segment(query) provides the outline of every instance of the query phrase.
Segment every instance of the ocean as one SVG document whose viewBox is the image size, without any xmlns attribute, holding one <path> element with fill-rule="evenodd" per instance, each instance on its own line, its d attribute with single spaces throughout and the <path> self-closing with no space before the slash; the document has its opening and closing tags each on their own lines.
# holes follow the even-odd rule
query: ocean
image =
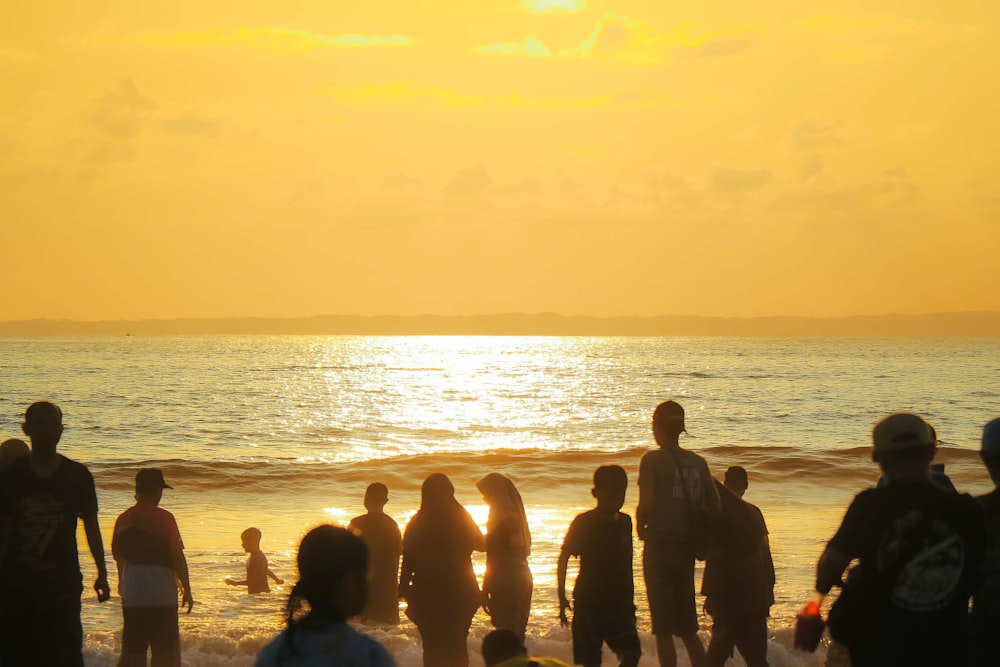
<svg viewBox="0 0 1000 667">
<path fill-rule="evenodd" d="M 160 467 L 173 490 L 165 491 L 161 505 L 175 514 L 185 543 L 196 605 L 180 622 L 185 665 L 252 665 L 256 652 L 282 628 L 284 599 L 295 577 L 295 544 L 308 529 L 323 522 L 344 523 L 361 512 L 365 486 L 379 480 L 391 489 L 386 511 L 403 527 L 418 507 L 420 484 L 433 471 L 450 476 L 458 497 L 485 530 L 487 509 L 473 484 L 486 473 L 499 470 L 515 480 L 524 499 L 534 541 L 531 563 L 536 587 L 527 643 L 532 653 L 571 661 L 570 636 L 557 620 L 556 561 L 562 538 L 573 516 L 592 507 L 591 478 L 597 465 L 618 463 L 628 471 L 630 484 L 624 511 L 634 515 L 638 458 L 653 445 L 649 422 L 656 403 L 672 397 L 686 408 L 688 433 L 681 444 L 705 457 L 717 478 L 732 464 L 747 467 L 751 479 L 746 499 L 760 507 L 768 523 L 778 581 L 769 626 L 769 661 L 776 666 L 826 664 L 827 643 L 812 655 L 791 650 L 795 613 L 811 595 L 816 560 L 854 494 L 875 483 L 879 472 L 870 459 L 870 428 L 879 417 L 894 410 L 915 411 L 931 421 L 944 444 L 937 457 L 959 490 L 979 495 L 993 488 L 977 454 L 982 424 L 1000 414 L 1000 339 L 816 339 L 604 337 L 127 336 L 119 337 L 0 337 L 0 439 L 19 435 L 24 407 L 39 399 L 55 400 L 63 409 L 66 429 L 58 451 L 89 466 L 96 480 L 105 546 L 116 516 L 133 503 L 134 475 L 141 467 Z M 83 604 L 86 665 L 114 665 L 120 644 L 121 610 L 117 596 L 102 605 L 88 589 L 96 572 L 80 530 L 81 560 L 88 591 Z M 260 528 L 272 569 L 287 581 L 269 594 L 250 596 L 223 580 L 245 573 L 239 534 L 250 525 Z M 401 667 L 421 665 L 418 632 L 406 619 L 398 628 L 364 628 L 389 648 Z M 635 540 L 634 572 L 644 667 L 656 665 L 641 571 L 641 542 Z M 491 627 L 479 611 L 469 638 L 473 666 L 482 665 L 478 642 Z M 712 620 L 700 611 L 702 638 L 707 642 Z M 475 565 L 481 577 L 485 559 L 479 554 Z M 112 589 L 116 584 L 109 550 Z M 608 652 L 604 664 L 617 664 Z"/>
</svg>

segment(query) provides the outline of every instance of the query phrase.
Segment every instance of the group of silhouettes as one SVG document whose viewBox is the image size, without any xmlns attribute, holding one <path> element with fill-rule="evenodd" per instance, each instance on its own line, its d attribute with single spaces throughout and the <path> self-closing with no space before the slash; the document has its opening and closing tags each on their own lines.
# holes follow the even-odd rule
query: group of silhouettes
<svg viewBox="0 0 1000 667">
<path fill-rule="evenodd" d="M 420 634 L 424 667 L 468 667 L 468 634 L 476 611 L 483 607 L 496 629 L 483 638 L 482 653 L 488 667 L 557 666 L 559 660 L 529 657 L 524 645 L 532 598 L 531 532 L 520 493 L 509 476 L 492 471 L 475 484 L 489 507 L 486 535 L 457 500 L 449 477 L 435 472 L 423 480 L 420 506 L 403 531 L 385 511 L 389 488 L 378 482 L 366 488 L 365 513 L 346 526 L 318 525 L 304 536 L 297 551 L 298 579 L 288 595 L 286 628 L 257 655 L 258 666 L 340 665 L 390 667 L 396 663 L 383 646 L 348 622 L 399 624 L 399 600 Z M 843 589 L 828 613 L 831 636 L 847 649 L 851 665 L 996 664 L 1000 612 L 1000 490 L 977 501 L 948 487 L 930 473 L 937 440 L 935 430 L 917 415 L 896 412 L 875 424 L 872 451 L 884 479 L 856 497 L 818 563 L 816 590 L 824 597 L 835 585 Z M 722 667 L 737 649 L 749 667 L 767 666 L 767 622 L 776 580 L 762 511 L 742 498 L 748 487 L 747 470 L 733 466 L 718 483 L 702 457 L 679 446 L 686 429 L 684 409 L 672 399 L 655 407 L 651 427 L 658 448 L 644 453 L 639 464 L 635 533 L 643 542 L 642 569 L 650 618 L 660 667 L 677 665 L 674 637 L 680 638 L 693 667 Z M 81 577 L 76 540 L 76 521 L 80 517 L 98 571 L 94 587 L 100 601 L 110 598 L 93 478 L 86 467 L 55 452 L 62 430 L 62 411 L 54 403 L 40 402 L 28 407 L 22 427 L 32 444 L 8 440 L 0 450 L 0 666 L 82 665 Z M 599 667 L 606 644 L 623 667 L 636 667 L 641 654 L 633 582 L 633 522 L 622 510 L 629 477 L 620 465 L 603 465 L 593 473 L 594 509 L 575 516 L 565 535 L 556 566 L 560 623 L 571 628 L 574 664 Z M 189 613 L 194 602 L 179 530 L 172 514 L 158 506 L 167 483 L 159 469 L 142 469 L 136 476 L 136 503 L 116 519 L 112 541 L 124 618 L 120 666 L 145 665 L 149 653 L 155 665 L 181 665 L 177 597 Z M 253 593 L 269 591 L 269 579 L 281 584 L 260 548 L 261 532 L 251 527 L 240 536 L 248 556 L 245 579 L 227 579 Z M 1000 480 L 1000 419 L 985 428 L 981 454 L 995 482 Z M 713 623 L 707 651 L 699 636 L 694 572 L 696 560 L 705 562 L 701 591 Z M 486 566 L 481 588 L 471 558 L 475 551 L 486 552 Z M 569 560 L 580 559 L 571 602 L 566 593 Z M 810 612 L 820 633 L 824 627 L 817 604 Z"/>
</svg>

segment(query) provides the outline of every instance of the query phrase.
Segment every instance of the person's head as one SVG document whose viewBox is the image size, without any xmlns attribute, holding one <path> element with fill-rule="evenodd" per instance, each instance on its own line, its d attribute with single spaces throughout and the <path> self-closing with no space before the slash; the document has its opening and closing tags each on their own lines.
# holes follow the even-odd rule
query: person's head
<svg viewBox="0 0 1000 667">
<path fill-rule="evenodd" d="M 241 533 L 241 540 L 242 548 L 247 552 L 254 552 L 260 550 L 260 542 L 262 538 L 262 533 L 257 527 L 249 527 Z"/>
<path fill-rule="evenodd" d="M 45 456 L 54 453 L 63 432 L 62 411 L 57 405 L 48 401 L 40 401 L 29 406 L 25 412 L 22 430 L 31 440 L 33 454 Z"/>
<path fill-rule="evenodd" d="M 748 477 L 747 472 L 742 466 L 732 466 L 725 471 L 724 482 L 725 487 L 741 498 L 745 493 L 748 487 Z"/>
<path fill-rule="evenodd" d="M 22 440 L 15 438 L 11 438 L 4 441 L 0 446 L 0 471 L 20 459 L 27 458 L 30 454 L 30 450 L 27 444 Z"/>
<path fill-rule="evenodd" d="M 652 427 L 654 438 L 660 447 L 676 445 L 681 432 L 686 432 L 684 408 L 672 399 L 659 404 L 654 411 L 652 421 Z"/>
<path fill-rule="evenodd" d="M 448 477 L 442 473 L 433 473 L 425 479 L 422 485 L 421 492 L 421 509 L 433 510 L 448 506 L 454 501 L 454 486 Z"/>
<path fill-rule="evenodd" d="M 983 430 L 980 455 L 989 472 L 991 478 L 995 484 L 1000 485 L 1000 418 L 995 418 L 986 424 Z"/>
<path fill-rule="evenodd" d="M 308 601 L 312 612 L 319 613 L 334 620 L 344 621 L 362 612 L 367 595 L 367 574 L 368 552 L 364 541 L 352 531 L 342 527 L 326 524 L 311 529 L 301 540 L 297 556 L 299 579 L 292 590 L 291 598 L 300 597 Z"/>
<path fill-rule="evenodd" d="M 527 650 L 517 633 L 511 629 L 501 628 L 489 632 L 483 639 L 481 651 L 486 667 L 493 667 L 509 659 L 527 655 Z"/>
<path fill-rule="evenodd" d="M 364 507 L 370 512 L 381 512 L 388 500 L 388 489 L 385 484 L 376 482 L 371 484 L 367 487 L 364 499 Z"/>
<path fill-rule="evenodd" d="M 627 474 L 621 466 L 615 465 L 604 465 L 597 468 L 594 474 L 592 494 L 596 499 L 599 508 L 617 512 L 623 506 L 627 485 Z"/>
<path fill-rule="evenodd" d="M 151 502 L 155 504 L 159 502 L 162 497 L 162 493 L 163 489 L 172 489 L 172 487 L 166 484 L 162 471 L 155 468 L 140 469 L 135 478 L 136 500 Z"/>
<path fill-rule="evenodd" d="M 875 424 L 872 431 L 873 450 L 872 457 L 880 466 L 884 475 L 888 481 L 903 477 L 929 477 L 931 461 L 935 453 L 937 440 L 935 431 L 930 425 L 917 415 L 898 411 L 885 417 Z"/>
</svg>

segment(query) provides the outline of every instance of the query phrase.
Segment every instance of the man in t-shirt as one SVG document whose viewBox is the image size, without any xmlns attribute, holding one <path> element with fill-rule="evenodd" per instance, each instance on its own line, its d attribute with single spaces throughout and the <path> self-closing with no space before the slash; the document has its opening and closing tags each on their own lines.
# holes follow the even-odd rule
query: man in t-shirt
<svg viewBox="0 0 1000 667">
<path fill-rule="evenodd" d="M 636 627 L 632 562 L 632 522 L 627 514 L 620 512 L 627 488 L 627 475 L 621 466 L 604 465 L 594 472 L 592 494 L 598 503 L 596 508 L 575 517 L 566 533 L 557 564 L 557 589 L 560 606 L 560 622 L 564 627 L 569 624 L 566 613 L 570 606 L 566 593 L 567 568 L 570 556 L 579 556 L 579 570 L 573 590 L 573 605 L 572 636 L 574 663 L 590 667 L 600 667 L 602 660 L 602 647 L 604 643 L 619 656 L 619 667 L 637 667 L 641 654 L 641 646 Z"/>
<path fill-rule="evenodd" d="M 873 429 L 873 459 L 878 463 L 887 482 L 883 487 L 865 490 L 856 496 L 817 564 L 816 591 L 825 596 L 839 580 L 852 559 L 859 559 L 828 619 L 832 637 L 847 646 L 853 667 L 873 665 L 965 665 L 970 661 L 968 603 L 980 575 L 984 545 L 983 510 L 971 496 L 945 491 L 930 480 L 930 464 L 936 450 L 936 439 L 929 425 L 917 415 L 896 412 L 879 421 Z"/>
<path fill-rule="evenodd" d="M 87 467 L 55 452 L 63 432 L 62 409 L 49 401 L 33 403 L 26 411 L 22 428 L 32 444 L 30 456 L 15 462 L 0 473 L 0 525 L 6 535 L 0 560 L 0 657 L 5 665 L 30 666 L 37 665 L 82 667 L 81 595 L 83 588 L 77 545 L 77 519 L 82 519 L 88 544 L 98 570 L 94 586 L 99 602 L 110 598 L 94 480 Z"/>
<path fill-rule="evenodd" d="M 170 489 L 159 469 L 142 469 L 135 475 L 136 504 L 121 514 L 116 520 L 113 533 L 112 551 L 117 564 L 124 619 L 120 667 L 145 666 L 149 649 L 154 665 L 181 665 L 178 617 L 178 581 L 182 592 L 182 603 L 190 614 L 193 603 L 187 564 L 183 551 L 183 544 L 174 515 L 158 506 L 164 489 Z"/>
<path fill-rule="evenodd" d="M 388 501 L 388 489 L 386 485 L 378 482 L 368 485 L 363 502 L 368 513 L 352 518 L 348 527 L 358 532 L 368 547 L 369 557 L 369 590 L 366 603 L 361 615 L 362 620 L 399 625 L 398 582 L 402 537 L 397 523 L 383 510 Z"/>
<path fill-rule="evenodd" d="M 679 435 L 686 431 L 684 409 L 673 400 L 659 404 L 653 413 L 652 430 L 659 449 L 646 452 L 639 462 L 639 501 L 636 513 L 637 534 L 644 541 L 643 568 L 653 632 L 661 667 L 673 667 L 678 663 L 672 637 L 681 636 L 693 667 L 704 667 L 706 659 L 705 649 L 697 633 L 698 623 L 695 601 L 694 564 L 697 554 L 698 531 L 711 523 L 720 511 L 720 498 L 703 457 L 679 447 Z"/>
<path fill-rule="evenodd" d="M 748 474 L 742 466 L 732 466 L 725 472 L 724 485 L 718 485 L 722 509 L 714 528 L 704 572 L 702 592 L 706 597 L 705 609 L 713 618 L 712 634 L 707 653 L 708 667 L 722 667 L 731 655 L 734 647 L 738 649 L 748 667 L 767 667 L 767 619 L 774 597 L 775 574 L 769 544 L 766 524 L 759 508 L 742 499 L 748 487 Z"/>
<path fill-rule="evenodd" d="M 1000 651 L 1000 574 L 1000 417 L 989 422 L 983 429 L 980 455 L 997 489 L 990 493 L 976 498 L 984 508 L 986 519 L 986 545 L 981 584 L 974 595 L 972 621 L 974 664 L 980 666 L 995 665 Z"/>
</svg>

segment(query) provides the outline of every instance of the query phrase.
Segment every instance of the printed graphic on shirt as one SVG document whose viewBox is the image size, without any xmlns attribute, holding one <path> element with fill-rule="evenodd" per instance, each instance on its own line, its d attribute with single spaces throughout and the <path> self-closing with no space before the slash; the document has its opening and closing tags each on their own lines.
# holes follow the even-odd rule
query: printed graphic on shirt
<svg viewBox="0 0 1000 667">
<path fill-rule="evenodd" d="M 927 516 L 917 509 L 898 518 L 884 535 L 878 550 L 878 567 L 880 572 L 898 572 L 892 591 L 892 601 L 900 609 L 916 612 L 926 612 L 941 609 L 954 599 L 959 587 L 964 567 L 965 553 L 963 541 L 953 526 L 936 517 Z"/>
<path fill-rule="evenodd" d="M 25 497 L 22 501 L 23 510 L 17 528 L 20 539 L 19 561 L 35 569 L 55 569 L 56 563 L 46 560 L 46 553 L 63 520 L 66 507 L 65 502 L 48 494 Z"/>
</svg>

